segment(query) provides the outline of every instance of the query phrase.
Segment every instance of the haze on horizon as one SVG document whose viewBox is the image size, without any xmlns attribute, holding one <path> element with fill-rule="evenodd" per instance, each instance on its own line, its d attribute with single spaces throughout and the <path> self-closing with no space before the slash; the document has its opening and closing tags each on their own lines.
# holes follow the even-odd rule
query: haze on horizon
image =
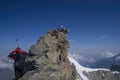
<svg viewBox="0 0 120 80">
<path fill-rule="evenodd" d="M 71 46 L 70 50 L 69 48 L 70 53 L 78 53 L 92 55 L 99 55 L 104 52 L 109 51 L 115 53 L 119 53 L 120 51 L 120 35 L 119 37 L 120 31 L 120 1 L 114 0 L 63 0 L 0 0 L 0 38 L 1 36 L 0 43 L 0 55 L 6 55 L 12 50 L 17 47 L 16 46 L 16 38 L 20 39 L 19 40 L 20 47 L 28 51 L 31 46 L 31 45 L 35 44 L 39 37 L 43 35 L 50 29 L 55 29 L 61 26 L 61 25 L 65 26 L 70 29 L 69 38 Z"/>
</svg>

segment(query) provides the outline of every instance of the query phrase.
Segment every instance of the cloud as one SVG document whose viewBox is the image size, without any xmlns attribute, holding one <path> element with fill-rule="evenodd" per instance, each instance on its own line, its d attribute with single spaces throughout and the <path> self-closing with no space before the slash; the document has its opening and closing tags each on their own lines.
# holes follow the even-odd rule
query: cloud
<svg viewBox="0 0 120 80">
<path fill-rule="evenodd" d="M 116 54 L 115 53 L 108 51 L 103 53 L 102 54 L 103 57 L 108 58 L 112 57 Z"/>
<path fill-rule="evenodd" d="M 79 54 L 70 54 L 68 55 L 78 61 L 85 62 L 91 62 L 89 63 L 93 62 L 92 63 L 96 61 L 92 58 L 89 58 Z"/>
<path fill-rule="evenodd" d="M 4 57 L 0 57 L 0 68 L 4 68 L 13 69 L 13 61 L 12 61 L 9 59 Z"/>
<path fill-rule="evenodd" d="M 120 60 L 120 56 L 119 56 L 115 58 L 117 59 L 115 60 Z"/>
</svg>

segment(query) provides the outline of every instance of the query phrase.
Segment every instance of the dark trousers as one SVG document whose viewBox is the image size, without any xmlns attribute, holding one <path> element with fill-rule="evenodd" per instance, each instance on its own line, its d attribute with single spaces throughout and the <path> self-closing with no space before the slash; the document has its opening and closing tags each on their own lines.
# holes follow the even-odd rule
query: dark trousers
<svg viewBox="0 0 120 80">
<path fill-rule="evenodd" d="M 14 66 L 15 79 L 13 80 L 18 80 L 20 78 L 25 74 L 26 70 L 24 66 L 25 66 L 24 63 L 22 67 Z"/>
</svg>

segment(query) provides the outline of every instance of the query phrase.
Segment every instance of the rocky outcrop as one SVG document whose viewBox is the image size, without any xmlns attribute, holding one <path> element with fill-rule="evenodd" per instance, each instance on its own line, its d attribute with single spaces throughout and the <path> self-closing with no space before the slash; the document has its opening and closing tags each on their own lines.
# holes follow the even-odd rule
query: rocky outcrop
<svg viewBox="0 0 120 80">
<path fill-rule="evenodd" d="M 30 48 L 29 53 L 28 61 L 30 62 L 34 62 L 34 64 L 33 64 L 36 68 L 36 69 L 29 71 L 27 71 L 25 75 L 21 78 L 18 80 L 76 80 L 76 72 L 75 68 L 73 64 L 70 64 L 70 63 L 67 57 L 68 57 L 68 53 L 69 43 L 67 37 L 67 35 L 68 31 L 66 30 L 49 30 L 44 36 L 40 37 L 40 38 L 35 45 L 34 45 Z"/>
</svg>

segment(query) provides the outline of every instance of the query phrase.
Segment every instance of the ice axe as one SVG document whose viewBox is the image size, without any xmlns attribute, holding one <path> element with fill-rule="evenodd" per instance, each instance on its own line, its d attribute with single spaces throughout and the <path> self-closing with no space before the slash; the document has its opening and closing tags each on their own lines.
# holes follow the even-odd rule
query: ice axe
<svg viewBox="0 0 120 80">
<path fill-rule="evenodd" d="M 16 41 L 17 47 L 19 47 L 19 43 L 17 38 Z"/>
</svg>

